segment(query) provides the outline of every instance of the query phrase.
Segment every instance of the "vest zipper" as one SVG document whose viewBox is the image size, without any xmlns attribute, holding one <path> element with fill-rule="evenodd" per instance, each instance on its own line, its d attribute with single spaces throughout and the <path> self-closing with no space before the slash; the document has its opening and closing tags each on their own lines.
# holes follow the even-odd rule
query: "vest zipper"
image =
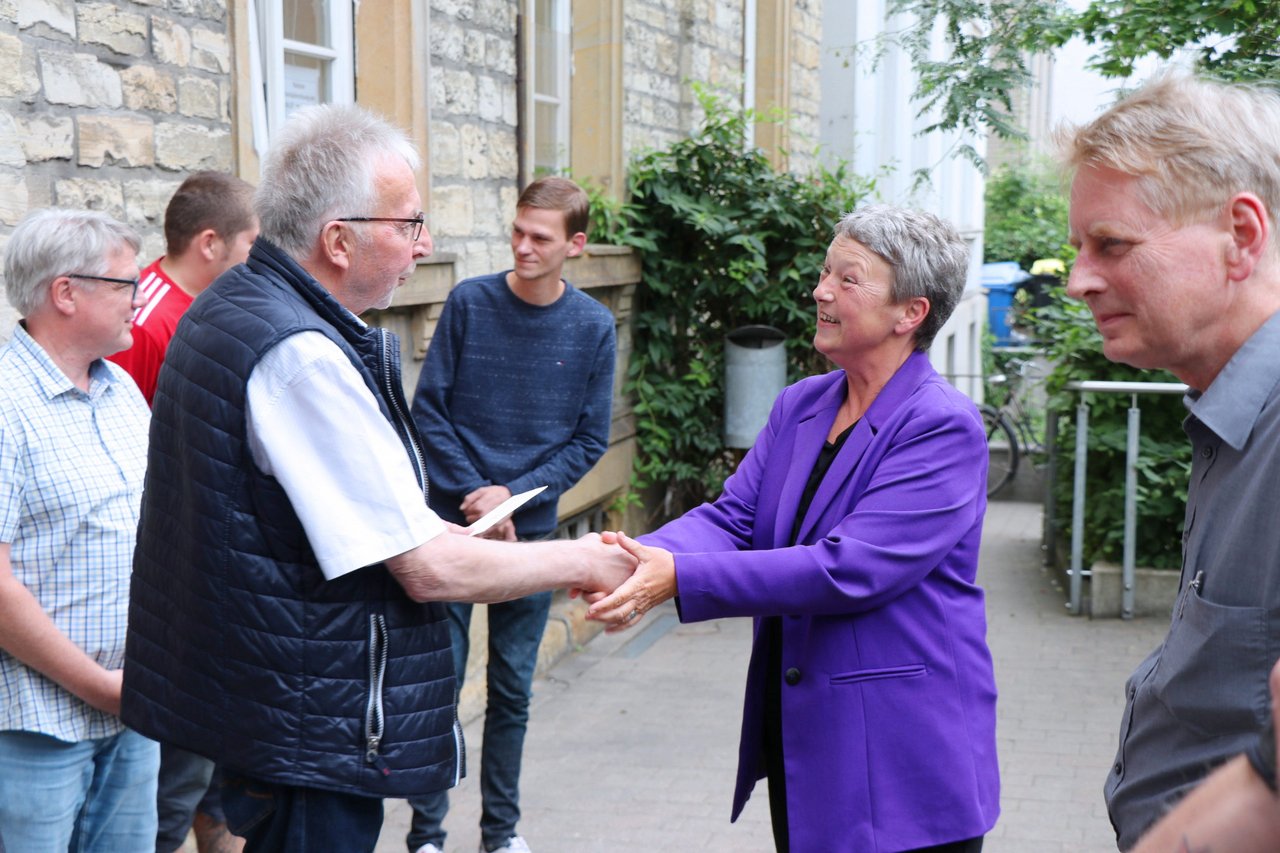
<svg viewBox="0 0 1280 853">
<path fill-rule="evenodd" d="M 390 775 L 390 769 L 383 760 L 379 752 L 384 730 L 383 697 L 383 683 L 388 657 L 386 621 L 382 614 L 371 614 L 370 619 L 369 685 L 369 691 L 365 721 L 366 746 L 365 755 L 366 762 L 374 766 L 385 776 Z"/>
<path fill-rule="evenodd" d="M 399 379 L 399 339 L 387 329 L 379 328 L 379 352 L 380 373 L 386 400 L 396 420 L 397 425 L 409 448 L 421 483 L 424 501 L 429 498 L 429 484 L 423 451 L 412 423 L 407 415 L 403 392 Z M 377 698 L 377 736 L 367 721 L 368 741 L 365 760 L 378 766 L 386 776 L 391 773 L 378 754 L 382 731 L 381 677 L 379 674 Z M 458 784 L 465 774 L 465 745 L 462 727 L 457 715 L 457 704 L 455 700 L 453 711 L 453 734 L 455 741 L 454 786 Z M 382 668 L 385 669 L 386 650 L 385 645 L 385 623 L 381 615 L 374 615 L 373 619 L 380 625 L 384 640 L 382 647 Z M 370 699 L 370 713 L 373 714 L 373 694 Z"/>
<path fill-rule="evenodd" d="M 398 369 L 394 369 L 390 354 L 394 350 L 398 365 L 399 348 L 398 341 L 394 334 L 385 329 L 379 329 L 380 337 L 380 371 L 388 404 L 396 418 L 401 434 L 407 439 L 417 471 L 425 500 L 428 496 L 429 486 L 424 456 L 415 431 L 407 416 L 403 402 L 403 391 L 398 382 Z"/>
</svg>

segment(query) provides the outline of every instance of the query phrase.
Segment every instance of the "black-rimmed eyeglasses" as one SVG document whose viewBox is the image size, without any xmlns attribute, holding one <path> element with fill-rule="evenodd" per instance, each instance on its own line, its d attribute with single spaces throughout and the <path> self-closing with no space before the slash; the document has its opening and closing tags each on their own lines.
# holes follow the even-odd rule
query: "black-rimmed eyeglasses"
<svg viewBox="0 0 1280 853">
<path fill-rule="evenodd" d="M 89 280 L 103 282 L 112 284 L 114 289 L 120 291 L 124 291 L 127 286 L 130 290 L 130 296 L 131 302 L 136 300 L 140 280 L 135 278 L 131 279 L 74 273 L 67 273 L 66 277 L 71 278 Z"/>
<path fill-rule="evenodd" d="M 410 235 L 411 242 L 417 242 L 420 237 L 425 221 L 425 213 L 420 211 L 414 218 L 377 217 L 342 217 L 336 218 L 331 221 L 346 222 L 390 222 L 399 223 L 403 226 L 413 225 Z"/>
</svg>

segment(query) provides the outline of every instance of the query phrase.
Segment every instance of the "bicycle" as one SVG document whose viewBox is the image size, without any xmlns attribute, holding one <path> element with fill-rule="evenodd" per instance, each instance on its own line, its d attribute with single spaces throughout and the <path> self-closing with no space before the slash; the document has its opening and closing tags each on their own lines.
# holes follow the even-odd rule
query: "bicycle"
<svg viewBox="0 0 1280 853">
<path fill-rule="evenodd" d="M 989 463 L 987 494 L 991 498 L 1015 479 L 1022 458 L 1030 453 L 1043 453 L 1043 445 L 1030 409 L 1024 404 L 1024 397 L 1028 389 L 1028 379 L 1035 381 L 1042 377 L 1034 360 L 1011 357 L 1007 364 L 1015 370 L 1013 380 L 1005 373 L 992 374 L 985 378 L 988 386 L 1008 386 L 1005 398 L 999 407 L 984 403 L 979 406 L 988 443 Z"/>
</svg>

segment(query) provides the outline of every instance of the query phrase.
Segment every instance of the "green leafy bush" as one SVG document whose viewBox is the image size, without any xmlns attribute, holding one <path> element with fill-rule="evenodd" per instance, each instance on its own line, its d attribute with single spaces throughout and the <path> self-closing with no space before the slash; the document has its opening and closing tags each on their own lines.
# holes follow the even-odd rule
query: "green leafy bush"
<svg viewBox="0 0 1280 853">
<path fill-rule="evenodd" d="M 985 194 L 984 261 L 1017 261 L 1023 269 L 1029 271 L 1036 260 L 1043 258 L 1056 258 L 1068 260 L 1074 257 L 1074 250 L 1068 243 L 1068 199 L 1062 189 L 1058 178 L 1045 168 L 1021 165 L 1003 168 L 987 180 Z"/>
<path fill-rule="evenodd" d="M 1051 305 L 1027 312 L 1027 321 L 1038 339 L 1044 342 L 1047 359 L 1055 366 L 1046 381 L 1048 417 L 1057 417 L 1059 426 L 1055 450 L 1059 463 L 1053 487 L 1062 518 L 1057 519 L 1063 542 L 1069 541 L 1076 433 L 1075 413 L 1081 393 L 1067 390 L 1068 382 L 1090 380 L 1156 382 L 1178 382 L 1174 376 L 1162 371 L 1141 370 L 1108 361 L 1102 354 L 1102 342 L 1088 308 L 1081 302 L 1066 298 L 1065 288 L 1053 288 Z M 1181 539 L 1192 451 L 1181 424 L 1186 412 L 1181 395 L 1142 394 L 1137 398 L 1141 414 L 1137 485 L 1136 558 L 1140 565 L 1161 568 L 1178 568 L 1181 562 Z M 1099 560 L 1120 562 L 1123 555 L 1124 482 L 1126 453 L 1127 413 L 1132 401 L 1129 394 L 1086 394 L 1090 410 L 1083 553 L 1085 566 Z"/>
<path fill-rule="evenodd" d="M 723 446 L 723 353 L 726 333 L 745 324 L 768 324 L 785 332 L 789 381 L 828 368 L 811 346 L 815 311 L 812 296 L 836 220 L 871 190 L 872 181 L 852 176 L 844 167 L 799 176 L 775 170 L 761 150 L 747 148 L 747 133 L 756 115 L 730 109 L 711 95 L 698 92 L 706 117 L 701 129 L 689 137 L 635 159 L 630 170 L 630 200 L 623 211 L 608 214 L 619 241 L 642 250 L 643 274 L 633 313 L 633 348 L 626 390 L 633 395 L 638 447 L 632 485 L 661 490 L 663 512 L 675 514 L 717 495 L 739 456 Z"/>
</svg>

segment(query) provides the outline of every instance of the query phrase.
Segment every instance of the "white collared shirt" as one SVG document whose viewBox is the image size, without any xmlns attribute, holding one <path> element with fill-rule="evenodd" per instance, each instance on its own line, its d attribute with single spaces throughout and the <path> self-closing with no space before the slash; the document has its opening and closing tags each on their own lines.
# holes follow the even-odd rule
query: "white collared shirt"
<svg viewBox="0 0 1280 853">
<path fill-rule="evenodd" d="M 262 471 L 277 478 L 288 495 L 326 578 L 330 580 L 410 550 L 447 530 L 445 524 L 428 506 L 398 434 L 386 420 L 361 376 L 339 347 L 320 332 L 309 331 L 291 335 L 270 350 L 256 365 L 248 382 L 246 412 L 248 441 L 254 461 Z"/>
</svg>

